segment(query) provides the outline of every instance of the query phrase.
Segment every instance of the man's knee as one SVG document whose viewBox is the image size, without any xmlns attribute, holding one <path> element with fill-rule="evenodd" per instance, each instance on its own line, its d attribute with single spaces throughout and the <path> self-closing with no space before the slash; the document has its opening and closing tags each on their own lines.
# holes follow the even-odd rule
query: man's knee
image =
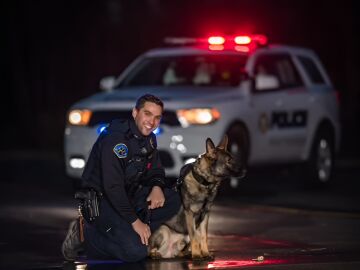
<svg viewBox="0 0 360 270">
<path fill-rule="evenodd" d="M 123 258 L 120 258 L 123 260 L 127 262 L 136 262 L 140 261 L 144 259 L 148 256 L 147 246 L 143 245 L 141 246 L 130 246 L 126 247 L 125 253 Z"/>
</svg>

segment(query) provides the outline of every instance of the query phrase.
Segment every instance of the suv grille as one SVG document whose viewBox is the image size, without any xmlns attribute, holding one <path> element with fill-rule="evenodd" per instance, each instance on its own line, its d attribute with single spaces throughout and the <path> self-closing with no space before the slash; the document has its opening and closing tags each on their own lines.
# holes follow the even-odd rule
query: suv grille
<svg viewBox="0 0 360 270">
<path fill-rule="evenodd" d="M 89 122 L 89 126 L 94 126 L 102 123 L 108 123 L 112 121 L 110 120 L 117 119 L 127 119 L 131 117 L 132 117 L 132 115 L 131 111 L 126 110 L 118 111 L 114 111 L 111 110 L 107 111 L 94 111 Z M 180 124 L 178 120 L 175 112 L 171 111 L 164 111 L 162 118 L 161 123 L 170 126 L 180 126 Z"/>
</svg>

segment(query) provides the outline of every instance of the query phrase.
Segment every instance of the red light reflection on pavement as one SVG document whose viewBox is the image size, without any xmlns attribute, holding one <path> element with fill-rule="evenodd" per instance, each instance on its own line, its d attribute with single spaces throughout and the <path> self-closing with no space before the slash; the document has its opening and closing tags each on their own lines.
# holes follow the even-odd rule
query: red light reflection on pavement
<svg viewBox="0 0 360 270">
<path fill-rule="evenodd" d="M 211 262 L 209 262 L 206 267 L 206 265 L 199 265 L 191 263 L 189 263 L 189 269 L 212 269 L 231 268 L 235 267 L 254 266 L 264 265 L 283 264 L 289 262 L 283 259 L 266 259 L 263 261 L 255 261 L 250 259 L 246 260 L 218 260 Z"/>
<path fill-rule="evenodd" d="M 210 235 L 210 240 L 213 245 L 224 246 L 222 250 L 237 250 L 242 248 L 242 246 L 246 244 L 247 247 L 252 246 L 259 248 L 263 247 L 264 248 L 270 248 L 274 247 L 281 248 L 291 248 L 289 247 L 298 248 L 304 248 L 308 246 L 301 243 L 296 243 L 288 241 L 281 240 L 277 240 L 261 238 L 252 237 L 237 235 Z M 243 245 L 239 245 L 240 242 Z"/>
</svg>

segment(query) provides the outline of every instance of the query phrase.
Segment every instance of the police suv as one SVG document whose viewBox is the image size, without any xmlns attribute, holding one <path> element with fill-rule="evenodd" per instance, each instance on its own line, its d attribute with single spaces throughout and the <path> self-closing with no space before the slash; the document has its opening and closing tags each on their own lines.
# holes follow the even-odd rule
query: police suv
<svg viewBox="0 0 360 270">
<path fill-rule="evenodd" d="M 305 48 L 268 44 L 266 36 L 261 35 L 250 35 L 246 36 L 214 36 L 207 38 L 167 38 L 167 42 L 174 45 L 151 50 L 138 57 L 119 77 L 108 77 L 103 79 L 100 84 L 105 91 L 82 100 L 73 105 L 68 112 L 64 143 L 66 168 L 67 175 L 76 178 L 80 177 L 92 146 L 99 134 L 113 118 L 129 118 L 137 97 L 149 92 L 164 100 L 165 110 L 160 126 L 155 132 L 157 136 L 159 153 L 168 177 L 177 177 L 182 166 L 204 152 L 206 137 L 212 138 L 216 144 L 226 133 L 229 138 L 229 151 L 240 155 L 249 166 L 300 163 L 304 164 L 307 172 L 305 179 L 315 184 L 325 184 L 331 179 L 334 163 L 334 156 L 339 147 L 340 129 L 337 94 L 324 68 L 316 54 L 311 50 Z"/>
</svg>

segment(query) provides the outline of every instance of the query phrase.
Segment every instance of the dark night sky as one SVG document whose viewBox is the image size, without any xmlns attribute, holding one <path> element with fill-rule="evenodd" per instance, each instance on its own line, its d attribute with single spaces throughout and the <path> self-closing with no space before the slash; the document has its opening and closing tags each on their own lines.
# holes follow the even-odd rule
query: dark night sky
<svg viewBox="0 0 360 270">
<path fill-rule="evenodd" d="M 332 1 L 300 0 L 293 1 L 239 0 L 185 0 L 179 1 L 151 0 L 58 1 L 9 1 L 2 10 L 4 23 L 5 42 L 2 49 L 2 85 L 1 110 L 3 125 L 7 127 L 0 149 L 33 148 L 43 150 L 62 151 L 62 139 L 66 111 L 71 104 L 82 98 L 98 91 L 98 83 L 102 76 L 119 74 L 128 63 L 145 50 L 160 45 L 163 38 L 167 36 L 205 36 L 211 33 L 219 32 L 230 34 L 237 31 L 263 33 L 269 36 L 271 42 L 309 47 L 317 52 L 328 71 L 336 88 L 340 91 L 344 138 L 343 151 L 356 156 L 359 148 L 356 138 L 360 135 L 359 128 L 360 118 L 359 61 L 359 20 L 356 15 L 355 1 L 341 0 Z M 26 141 L 23 133 L 26 129 Z"/>
</svg>

